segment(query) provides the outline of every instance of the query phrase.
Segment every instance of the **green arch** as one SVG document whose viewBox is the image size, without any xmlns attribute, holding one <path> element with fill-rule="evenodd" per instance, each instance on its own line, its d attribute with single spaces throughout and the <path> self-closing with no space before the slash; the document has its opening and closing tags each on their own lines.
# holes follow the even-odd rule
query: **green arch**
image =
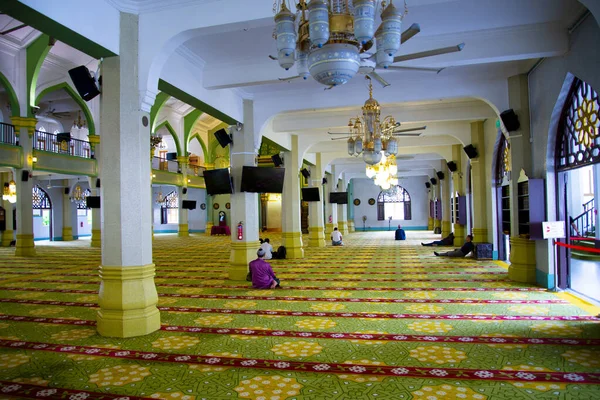
<svg viewBox="0 0 600 400">
<path fill-rule="evenodd" d="M 151 109 L 150 114 L 150 119 L 151 133 L 155 133 L 156 129 L 157 116 L 166 103 L 166 102 L 171 96 L 163 92 L 160 92 L 156 97 L 154 104 Z"/>
<path fill-rule="evenodd" d="M 20 108 L 18 98 L 12 86 L 7 78 L 0 72 L 0 83 L 5 89 L 8 95 L 11 108 L 13 116 L 20 116 Z"/>
<path fill-rule="evenodd" d="M 200 117 L 204 113 L 197 109 L 191 110 L 191 112 L 184 116 L 184 143 L 185 147 L 184 150 L 187 155 L 187 146 L 189 142 L 189 137 L 192 131 L 195 124 Z"/>
<path fill-rule="evenodd" d="M 32 106 L 36 106 L 35 95 L 38 77 L 44 60 L 51 48 L 49 44 L 50 38 L 47 34 L 43 34 L 39 37 L 28 46 L 26 50 L 26 69 L 28 89 L 27 94 L 27 102 L 28 106 L 26 112 L 28 117 L 33 117 Z"/>
<path fill-rule="evenodd" d="M 206 146 L 204 142 L 200 136 L 199 133 L 196 132 L 196 133 L 192 135 L 189 139 L 188 144 L 195 138 L 196 138 L 201 146 L 203 153 L 205 163 L 208 162 L 208 152 Z"/>
<path fill-rule="evenodd" d="M 182 155 L 181 148 L 179 141 L 179 139 L 175 131 L 171 125 L 168 120 L 166 120 L 157 126 L 156 128 L 157 132 L 163 125 L 169 132 L 172 136 L 176 146 L 177 153 L 178 157 Z"/>
<path fill-rule="evenodd" d="M 83 112 L 87 122 L 90 135 L 95 135 L 95 125 L 94 120 L 90 111 L 86 103 L 74 90 L 67 82 L 63 82 L 49 87 L 40 92 L 35 99 L 36 106 L 42 99 L 46 95 L 52 92 L 57 90 L 64 89 L 75 102 L 79 105 Z"/>
</svg>

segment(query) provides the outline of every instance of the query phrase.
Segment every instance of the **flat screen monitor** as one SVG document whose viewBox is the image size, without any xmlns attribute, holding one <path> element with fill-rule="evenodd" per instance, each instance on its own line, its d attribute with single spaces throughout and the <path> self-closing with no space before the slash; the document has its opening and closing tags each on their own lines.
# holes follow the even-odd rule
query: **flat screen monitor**
<svg viewBox="0 0 600 400">
<path fill-rule="evenodd" d="M 86 207 L 92 209 L 97 208 L 101 208 L 100 196 L 89 196 L 87 197 L 86 198 Z"/>
<path fill-rule="evenodd" d="M 205 170 L 203 174 L 204 176 L 207 194 L 211 195 L 224 194 L 229 194 L 233 193 L 233 189 L 229 172 L 229 169 L 223 168 L 224 169 Z"/>
<path fill-rule="evenodd" d="M 307 202 L 311 202 L 320 201 L 319 188 L 303 188 L 301 189 L 302 193 L 302 200 Z"/>
<path fill-rule="evenodd" d="M 285 168 L 265 167 L 256 167 L 244 166 L 242 172 L 241 191 L 244 192 L 267 193 L 282 193 L 284 180 Z"/>
<path fill-rule="evenodd" d="M 341 204 L 348 204 L 348 193 L 346 192 L 331 192 L 329 201 L 330 203 Z"/>
<path fill-rule="evenodd" d="M 183 200 L 182 203 L 182 208 L 190 210 L 192 210 L 196 209 L 196 201 L 192 200 Z"/>
</svg>

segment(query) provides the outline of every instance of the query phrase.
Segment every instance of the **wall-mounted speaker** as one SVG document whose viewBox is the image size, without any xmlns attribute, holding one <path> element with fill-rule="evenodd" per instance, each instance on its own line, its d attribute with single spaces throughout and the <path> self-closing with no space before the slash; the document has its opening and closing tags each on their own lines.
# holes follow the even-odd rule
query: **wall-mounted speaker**
<svg viewBox="0 0 600 400">
<path fill-rule="evenodd" d="M 94 78 L 90 74 L 89 70 L 84 66 L 79 66 L 68 71 L 69 74 L 77 90 L 80 95 L 85 101 L 89 101 L 100 94 L 100 92 L 97 87 Z"/>
<path fill-rule="evenodd" d="M 275 166 L 275 167 L 279 167 L 279 166 L 283 165 L 283 161 L 280 155 L 278 154 L 276 154 L 271 157 L 271 158 Z"/>
<path fill-rule="evenodd" d="M 327 179 L 326 178 L 322 178 L 322 185 L 328 184 L 327 183 Z"/>
<path fill-rule="evenodd" d="M 517 131 L 520 127 L 520 123 L 518 117 L 513 110 L 514 109 L 508 109 L 500 114 L 500 117 L 507 130 L 507 131 L 511 132 L 512 131 Z"/>
<path fill-rule="evenodd" d="M 64 194 L 67 195 L 70 193 L 70 189 L 67 187 L 65 187 L 64 190 Z"/>
<path fill-rule="evenodd" d="M 101 182 L 99 177 L 96 181 L 96 188 L 100 188 L 101 186 Z"/>
<path fill-rule="evenodd" d="M 220 145 L 224 148 L 228 145 L 232 143 L 233 143 L 231 136 L 227 133 L 225 129 L 220 129 L 214 133 L 215 138 L 216 138 Z"/>
<path fill-rule="evenodd" d="M 451 161 L 447 163 L 447 166 L 451 173 L 452 172 L 456 172 L 457 170 L 457 164 L 453 161 Z"/>
<path fill-rule="evenodd" d="M 472 145 L 470 144 L 466 146 L 465 145 L 464 150 L 465 152 L 469 158 L 470 159 L 476 158 L 478 157 L 478 153 L 476 148 Z"/>
<path fill-rule="evenodd" d="M 430 181 L 432 185 L 436 185 L 437 184 L 437 180 L 434 178 L 430 178 Z"/>
<path fill-rule="evenodd" d="M 429 182 L 425 182 L 426 189 L 427 187 L 428 189 L 431 188 L 431 184 Z"/>
<path fill-rule="evenodd" d="M 187 194 L 188 189 L 185 187 L 182 189 L 182 193 L 184 194 Z"/>
<path fill-rule="evenodd" d="M 444 179 L 445 177 L 444 173 L 441 171 L 437 171 L 436 174 L 438 178 L 440 181 Z"/>
<path fill-rule="evenodd" d="M 21 181 L 26 182 L 29 180 L 29 171 L 27 170 L 23 170 L 22 173 L 21 177 Z"/>
<path fill-rule="evenodd" d="M 308 169 L 304 168 L 299 172 L 301 172 L 304 178 L 308 179 L 310 176 L 310 171 Z"/>
</svg>

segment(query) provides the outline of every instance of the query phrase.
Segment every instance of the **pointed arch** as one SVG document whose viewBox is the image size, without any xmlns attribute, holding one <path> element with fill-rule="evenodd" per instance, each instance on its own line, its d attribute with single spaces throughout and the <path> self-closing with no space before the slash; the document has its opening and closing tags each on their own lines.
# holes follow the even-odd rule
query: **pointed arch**
<svg viewBox="0 0 600 400">
<path fill-rule="evenodd" d="M 187 155 L 187 146 L 189 142 L 189 137 L 194 126 L 200 117 L 202 116 L 203 112 L 197 109 L 191 110 L 191 112 L 184 116 L 184 151 Z"/>
<path fill-rule="evenodd" d="M 13 116 L 20 116 L 20 108 L 18 98 L 9 80 L 0 72 L 0 83 L 5 89 L 7 93 L 9 100 Z"/>
<path fill-rule="evenodd" d="M 156 97 L 154 104 L 151 109 L 150 114 L 150 124 L 151 128 L 150 132 L 155 134 L 157 127 L 156 129 L 157 118 L 162 108 L 163 108 L 167 101 L 171 96 L 161 91 Z"/>
<path fill-rule="evenodd" d="M 183 155 L 180 144 L 179 139 L 175 131 L 172 126 L 167 119 L 165 121 L 158 125 L 156 128 L 157 132 L 163 125 L 169 132 L 172 136 L 176 146 L 177 153 L 178 157 Z"/>
<path fill-rule="evenodd" d="M 44 60 L 51 48 L 49 44 L 50 38 L 47 34 L 43 34 L 39 37 L 28 46 L 26 50 L 26 72 L 28 89 L 27 92 L 27 104 L 28 106 L 26 112 L 28 117 L 34 117 L 32 110 L 32 106 L 35 106 L 36 102 L 36 96 L 35 96 L 39 74 Z"/>
<path fill-rule="evenodd" d="M 95 135 L 95 125 L 93 117 L 91 112 L 85 101 L 75 91 L 70 85 L 67 81 L 48 87 L 44 89 L 36 96 L 35 101 L 35 105 L 39 104 L 43 97 L 52 92 L 59 90 L 64 89 L 67 93 L 79 106 L 83 112 L 84 116 L 86 120 L 90 136 L 91 135 Z"/>
<path fill-rule="evenodd" d="M 208 153 L 207 148 L 204 142 L 200 136 L 198 132 L 196 132 L 189 138 L 188 143 L 189 144 L 194 138 L 197 139 L 202 149 L 205 163 L 208 162 Z"/>
</svg>

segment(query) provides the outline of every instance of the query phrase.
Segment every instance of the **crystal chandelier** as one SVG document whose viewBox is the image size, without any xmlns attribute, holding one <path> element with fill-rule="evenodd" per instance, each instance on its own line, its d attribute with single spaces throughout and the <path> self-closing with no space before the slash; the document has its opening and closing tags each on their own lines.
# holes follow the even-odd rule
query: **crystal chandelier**
<svg viewBox="0 0 600 400">
<path fill-rule="evenodd" d="M 87 191 L 84 192 L 79 184 L 76 184 L 75 188 L 73 190 L 72 197 L 71 195 L 70 201 L 79 205 L 85 202 L 87 195 Z"/>
<path fill-rule="evenodd" d="M 393 5 L 393 0 L 387 6 L 385 1 L 381 2 L 381 24 L 376 31 L 375 16 L 379 0 L 297 0 L 296 8 L 298 11 L 295 15 L 288 7 L 285 0 L 275 0 L 274 7 L 276 27 L 274 34 L 277 44 L 278 60 L 281 67 L 288 70 L 297 62 L 297 71 L 299 76 L 305 79 L 310 75 L 319 83 L 329 86 L 335 86 L 347 83 L 358 72 L 361 65 L 361 55 L 372 47 L 374 37 L 377 43 L 377 51 L 374 56 L 377 67 L 388 68 L 394 61 L 394 56 L 400 47 L 402 20 L 406 12 L 406 3 L 404 14 Z"/>
<path fill-rule="evenodd" d="M 4 185 L 2 199 L 11 203 L 12 204 L 16 203 L 17 194 L 16 191 L 16 182 L 12 178 L 9 183 L 4 183 Z"/>
<path fill-rule="evenodd" d="M 398 184 L 397 172 L 398 172 L 395 156 L 391 154 L 388 158 L 384 155 L 379 163 L 374 165 L 367 165 L 366 170 L 366 174 L 368 178 L 373 179 L 375 184 L 379 186 L 385 191 Z"/>
<path fill-rule="evenodd" d="M 151 148 L 156 148 L 162 143 L 162 139 L 163 139 L 161 135 L 152 135 L 150 136 Z"/>
<path fill-rule="evenodd" d="M 160 204 L 164 203 L 165 199 L 162 192 L 162 187 L 161 187 L 158 192 L 156 199 L 156 203 L 159 204 Z"/>
</svg>

